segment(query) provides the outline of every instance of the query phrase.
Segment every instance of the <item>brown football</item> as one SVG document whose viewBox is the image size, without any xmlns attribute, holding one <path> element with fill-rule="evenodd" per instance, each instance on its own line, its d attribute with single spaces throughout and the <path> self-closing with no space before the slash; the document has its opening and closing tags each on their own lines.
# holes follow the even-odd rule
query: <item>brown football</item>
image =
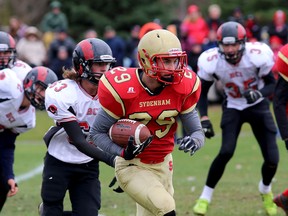
<svg viewBox="0 0 288 216">
<path fill-rule="evenodd" d="M 110 127 L 109 132 L 109 136 L 112 141 L 120 146 L 124 148 L 126 148 L 127 144 L 128 144 L 128 140 L 131 135 L 134 136 L 134 144 L 139 144 L 143 142 L 151 135 L 150 131 L 147 126 L 137 121 L 128 119 L 120 119 L 114 124 Z"/>
</svg>

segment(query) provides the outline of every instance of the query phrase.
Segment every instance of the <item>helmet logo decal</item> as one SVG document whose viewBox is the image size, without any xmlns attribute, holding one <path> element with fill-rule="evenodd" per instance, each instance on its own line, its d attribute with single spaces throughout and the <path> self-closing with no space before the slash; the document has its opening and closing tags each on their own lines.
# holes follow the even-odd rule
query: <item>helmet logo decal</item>
<svg viewBox="0 0 288 216">
<path fill-rule="evenodd" d="M 0 80 L 4 80 L 5 78 L 6 77 L 4 72 L 3 72 L 1 73 L 0 74 Z"/>
<path fill-rule="evenodd" d="M 43 67 L 39 67 L 38 74 L 38 75 L 37 79 L 43 82 L 44 82 L 47 76 L 47 69 Z"/>
<path fill-rule="evenodd" d="M 172 48 L 167 51 L 170 53 L 176 53 L 174 52 L 178 53 L 181 52 L 181 49 L 177 48 Z"/>
<path fill-rule="evenodd" d="M 3 50 L 8 50 L 9 46 L 6 44 L 0 44 L 0 49 Z"/>
<path fill-rule="evenodd" d="M 224 37 L 222 41 L 223 41 L 223 44 L 232 44 L 236 43 L 236 41 L 235 37 Z"/>
<path fill-rule="evenodd" d="M 48 111 L 55 115 L 56 114 L 58 109 L 57 108 L 55 105 L 50 105 L 47 110 Z"/>
<path fill-rule="evenodd" d="M 94 54 L 92 44 L 90 43 L 91 42 L 86 40 L 82 42 L 80 46 L 81 46 L 82 50 L 86 50 L 85 51 L 85 52 L 83 51 L 84 57 L 86 60 L 91 59 L 92 59 L 94 55 L 92 54 Z"/>
</svg>

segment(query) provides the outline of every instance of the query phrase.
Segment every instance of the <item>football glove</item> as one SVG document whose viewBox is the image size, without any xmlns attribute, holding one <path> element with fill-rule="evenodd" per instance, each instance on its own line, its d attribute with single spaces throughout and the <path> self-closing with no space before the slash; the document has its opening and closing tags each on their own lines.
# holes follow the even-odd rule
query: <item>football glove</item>
<svg viewBox="0 0 288 216">
<path fill-rule="evenodd" d="M 207 120 L 201 120 L 201 124 L 204 132 L 205 133 L 205 137 L 210 138 L 214 136 L 215 135 L 212 124 L 209 119 L 205 119 Z"/>
<path fill-rule="evenodd" d="M 200 147 L 190 136 L 185 136 L 185 137 L 177 139 L 177 145 L 179 145 L 179 150 L 183 150 L 185 153 L 190 152 L 191 157 Z"/>
<path fill-rule="evenodd" d="M 245 90 L 244 94 L 243 94 L 246 99 L 248 104 L 251 104 L 255 102 L 260 98 L 262 97 L 262 96 L 261 92 L 257 90 L 250 89 L 246 91 Z"/>
<path fill-rule="evenodd" d="M 114 177 L 110 183 L 109 186 L 110 188 L 114 186 L 117 181 L 117 179 L 114 175 Z M 119 193 L 123 193 L 124 192 L 120 186 L 116 187 L 118 188 L 113 189 L 113 191 Z"/>
<path fill-rule="evenodd" d="M 153 137 L 151 134 L 145 141 L 138 145 L 136 144 L 134 144 L 134 136 L 130 136 L 129 138 L 127 147 L 123 150 L 121 156 L 126 160 L 131 160 L 141 153 L 151 142 L 153 138 Z"/>
</svg>

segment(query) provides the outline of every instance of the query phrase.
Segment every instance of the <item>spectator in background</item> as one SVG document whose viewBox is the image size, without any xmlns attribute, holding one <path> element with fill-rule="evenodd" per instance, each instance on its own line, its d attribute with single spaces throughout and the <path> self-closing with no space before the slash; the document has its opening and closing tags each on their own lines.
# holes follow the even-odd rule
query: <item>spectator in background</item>
<svg viewBox="0 0 288 216">
<path fill-rule="evenodd" d="M 49 67 L 49 68 L 55 72 L 59 80 L 63 79 L 62 73 L 63 75 L 63 69 L 72 67 L 72 62 L 70 57 L 69 59 L 69 55 L 66 47 L 64 46 L 60 46 L 58 50 L 57 57 L 57 58 L 50 62 Z"/>
<path fill-rule="evenodd" d="M 208 38 L 207 39 L 202 46 L 202 50 L 204 51 L 214 47 L 217 47 L 217 35 L 216 33 L 217 31 L 213 29 L 210 29 L 208 34 Z"/>
<path fill-rule="evenodd" d="M 191 68 L 193 71 L 197 73 L 197 62 L 199 57 L 202 52 L 202 45 L 200 44 L 194 43 L 196 44 L 192 44 L 188 52 L 187 53 L 188 60 L 188 64 Z"/>
<path fill-rule="evenodd" d="M 25 30 L 28 26 L 24 23 L 18 18 L 14 16 L 12 16 L 9 20 L 8 32 L 14 39 L 16 43 L 22 38 L 25 36 Z"/>
<path fill-rule="evenodd" d="M 53 64 L 53 61 L 57 60 L 58 56 L 58 52 L 60 47 L 65 47 L 68 53 L 68 56 L 71 60 L 73 52 L 73 51 L 76 45 L 75 41 L 70 37 L 65 29 L 60 29 L 56 32 L 55 37 L 56 38 L 52 41 L 48 50 L 48 65 Z"/>
<path fill-rule="evenodd" d="M 142 25 L 139 31 L 139 39 L 141 39 L 147 32 L 158 29 L 162 29 L 162 27 L 158 22 L 152 21 L 154 22 L 150 22 L 143 24 L 145 25 Z"/>
<path fill-rule="evenodd" d="M 245 26 L 244 26 L 246 30 L 247 34 L 247 40 L 251 42 L 254 41 L 261 41 L 261 27 L 259 25 L 257 20 L 255 16 L 251 14 L 249 14 L 245 22 Z"/>
<path fill-rule="evenodd" d="M 183 49 L 188 52 L 189 52 L 190 48 L 193 44 L 203 44 L 208 35 L 209 30 L 208 26 L 199 9 L 197 5 L 190 5 L 187 10 L 187 14 L 180 26 L 181 31 L 182 43 Z"/>
<path fill-rule="evenodd" d="M 126 63 L 127 64 L 123 64 L 128 67 L 136 67 L 138 66 L 137 53 L 137 49 L 139 41 L 139 36 L 140 26 L 138 25 L 134 25 L 131 30 L 130 32 L 130 36 L 127 41 L 126 44 L 126 59 L 128 59 L 128 64 Z"/>
<path fill-rule="evenodd" d="M 229 17 L 228 20 L 228 21 L 232 21 L 240 23 L 243 26 L 245 26 L 245 20 L 244 15 L 240 7 L 236 7 L 236 9 L 235 7 L 232 14 L 233 15 Z"/>
<path fill-rule="evenodd" d="M 116 67 L 117 66 L 123 66 L 124 62 L 124 58 L 126 53 L 125 46 L 126 45 L 124 40 L 119 36 L 118 36 L 116 31 L 113 27 L 109 26 L 107 26 L 105 27 L 104 36 L 104 40 L 109 46 L 112 50 L 113 56 L 115 57 L 116 61 L 117 62 L 113 65 Z"/>
<path fill-rule="evenodd" d="M 286 22 L 286 13 L 282 10 L 278 10 L 274 13 L 273 18 L 273 20 L 268 27 L 268 31 L 269 37 L 276 36 L 280 38 L 281 40 L 281 44 L 284 45 L 287 43 L 288 33 L 288 28 Z"/>
<path fill-rule="evenodd" d="M 208 18 L 206 20 L 208 26 L 210 30 L 214 30 L 216 32 L 218 28 L 223 22 L 223 20 L 221 18 L 221 9 L 219 5 L 217 4 L 211 4 L 208 8 Z"/>
<path fill-rule="evenodd" d="M 44 33 L 43 38 L 46 48 L 48 48 L 50 44 L 54 37 L 54 32 L 59 31 L 59 29 L 63 29 L 68 30 L 68 21 L 66 16 L 61 10 L 61 3 L 58 1 L 52 1 L 50 5 L 51 11 L 48 12 L 43 18 L 40 25 L 40 30 Z"/>
<path fill-rule="evenodd" d="M 174 34 L 180 39 L 181 39 L 181 33 L 180 28 L 181 24 L 181 20 L 175 19 L 171 21 L 166 27 L 166 29 Z"/>
<path fill-rule="evenodd" d="M 17 52 L 18 56 L 19 59 L 24 61 L 30 65 L 32 67 L 43 65 L 46 60 L 46 56 L 47 52 L 43 41 L 42 41 L 40 33 L 36 27 L 32 26 L 31 26 L 27 28 L 26 27 L 25 36 L 26 37 L 21 38 L 16 45 Z"/>
<path fill-rule="evenodd" d="M 92 29 L 89 29 L 85 31 L 84 34 L 84 39 L 93 38 L 97 38 L 98 36 L 98 34 L 96 30 Z"/>
</svg>

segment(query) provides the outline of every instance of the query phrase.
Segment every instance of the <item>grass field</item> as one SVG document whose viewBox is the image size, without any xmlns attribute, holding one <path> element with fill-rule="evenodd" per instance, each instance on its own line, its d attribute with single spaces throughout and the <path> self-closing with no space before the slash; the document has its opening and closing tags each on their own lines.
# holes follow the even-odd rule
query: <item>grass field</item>
<svg viewBox="0 0 288 216">
<path fill-rule="evenodd" d="M 209 216 L 260 216 L 265 215 L 262 206 L 262 202 L 258 190 L 258 183 L 261 177 L 260 172 L 262 161 L 262 157 L 258 146 L 253 136 L 249 125 L 244 125 L 240 136 L 238 142 L 237 148 L 234 156 L 227 166 L 224 175 L 215 190 L 213 199 L 207 214 Z M 193 215 L 192 210 L 195 201 L 199 196 L 205 183 L 207 173 L 211 163 L 219 149 L 221 140 L 219 125 L 221 111 L 219 106 L 210 106 L 209 112 L 216 134 L 215 138 L 207 139 L 205 146 L 192 157 L 175 149 L 173 154 L 174 158 L 174 177 L 175 197 L 177 208 L 177 215 L 184 216 L 188 216 Z M 42 137 L 46 130 L 53 124 L 51 119 L 48 118 L 45 112 L 37 112 L 37 128 L 19 136 L 16 149 L 15 172 L 18 177 L 40 166 L 41 166 L 46 149 Z M 20 191 L 16 196 L 9 198 L 1 214 L 4 216 L 37 216 L 37 206 L 41 200 L 40 194 L 41 182 L 41 173 L 30 178 L 19 182 Z M 124 193 L 120 194 L 115 193 L 108 186 L 114 175 L 113 169 L 105 165 L 101 165 L 102 195 L 102 202 L 101 215 L 110 216 L 131 216 L 135 215 L 135 205 L 131 199 Z M 282 141 L 278 138 L 278 144 L 280 152 L 280 162 L 278 170 L 273 183 L 273 190 L 274 194 L 281 192 L 284 188 L 288 187 L 288 171 L 287 167 L 288 161 L 288 157 L 287 152 Z M 70 209 L 69 201 L 65 199 L 65 208 Z M 282 210 L 278 209 L 278 216 L 284 216 Z"/>
</svg>

